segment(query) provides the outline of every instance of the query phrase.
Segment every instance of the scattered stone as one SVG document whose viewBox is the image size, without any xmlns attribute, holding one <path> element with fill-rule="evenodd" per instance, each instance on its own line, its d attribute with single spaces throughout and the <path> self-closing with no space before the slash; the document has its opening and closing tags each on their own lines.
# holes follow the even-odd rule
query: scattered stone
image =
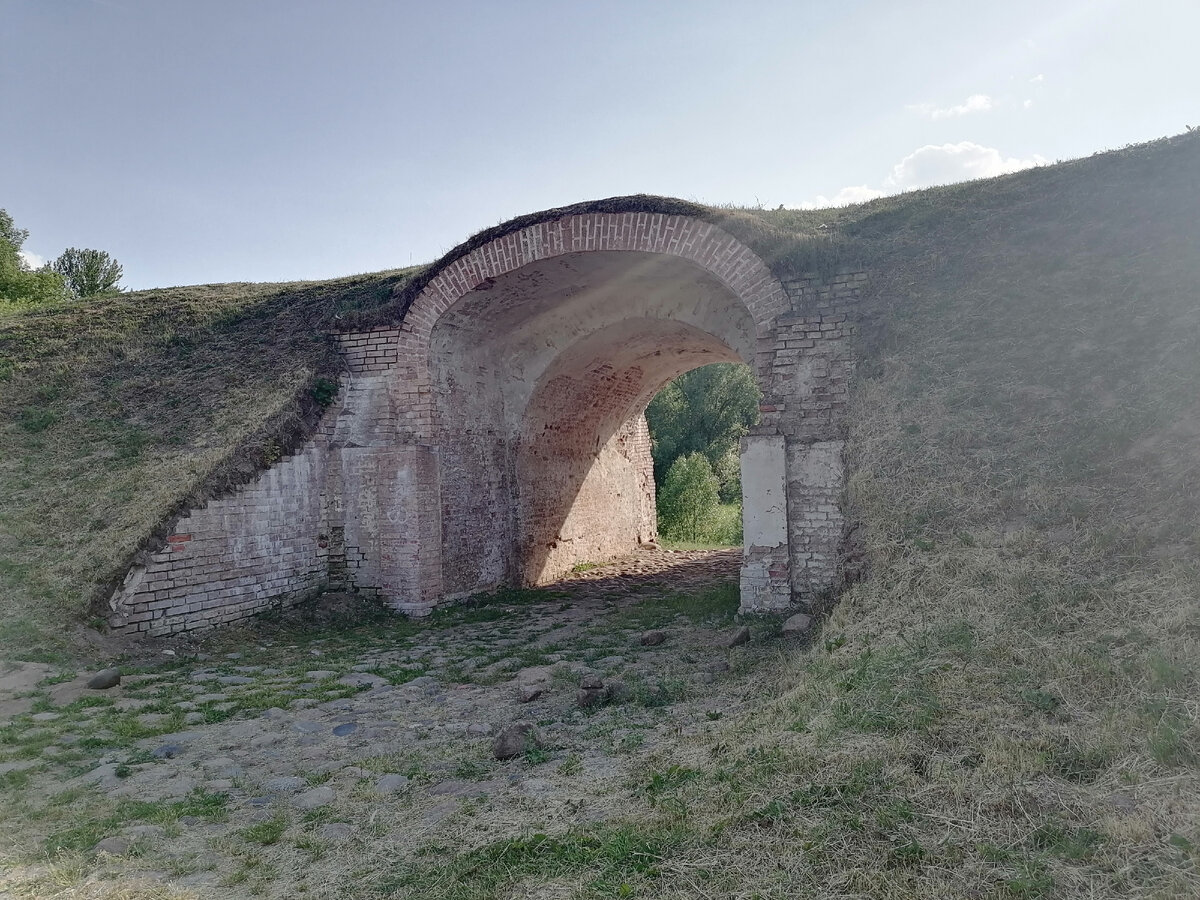
<svg viewBox="0 0 1200 900">
<path fill-rule="evenodd" d="M 725 642 L 725 646 L 731 648 L 745 644 L 749 642 L 751 638 L 751 633 L 749 627 L 745 626 L 741 626 L 733 632 Z"/>
<path fill-rule="evenodd" d="M 262 717 L 269 720 L 285 720 L 291 717 L 285 710 L 278 707 L 272 707 L 262 712 Z"/>
<path fill-rule="evenodd" d="M 303 720 L 292 723 L 291 730 L 304 734 L 313 734 L 318 733 L 324 730 L 324 726 L 318 722 L 307 720 Z"/>
<path fill-rule="evenodd" d="M 161 837 L 164 833 L 164 829 L 160 826 L 148 824 L 136 825 L 129 826 L 123 829 L 122 834 L 134 840 Z"/>
<path fill-rule="evenodd" d="M 204 788 L 208 791 L 214 793 L 220 793 L 229 791 L 233 789 L 234 783 L 232 779 L 217 778 L 219 779 L 211 779 L 204 783 Z"/>
<path fill-rule="evenodd" d="M 576 706 L 582 709 L 587 709 L 602 704 L 606 698 L 604 689 L 579 689 L 576 694 Z"/>
<path fill-rule="evenodd" d="M 468 734 L 477 735 L 487 735 L 492 733 L 492 725 L 485 723 L 473 723 L 468 726 L 467 730 Z"/>
<path fill-rule="evenodd" d="M 113 836 L 102 839 L 94 846 L 93 851 L 98 854 L 102 853 L 117 856 L 125 855 L 129 850 L 131 846 L 131 840 L 121 837 Z"/>
<path fill-rule="evenodd" d="M 277 733 L 269 732 L 254 736 L 250 741 L 250 745 L 251 749 L 261 749 L 272 746 L 279 743 L 283 740 L 283 736 Z"/>
<path fill-rule="evenodd" d="M 793 634 L 801 634 L 805 633 L 810 629 L 812 620 L 811 616 L 801 613 L 797 613 L 788 618 L 783 624 L 782 629 L 782 633 L 786 635 Z"/>
<path fill-rule="evenodd" d="M 270 779 L 263 783 L 262 788 L 269 793 L 275 794 L 286 793 L 292 793 L 303 789 L 307 783 L 304 778 L 296 776 L 282 776 Z"/>
<path fill-rule="evenodd" d="M 353 834 L 353 829 L 348 823 L 328 823 L 321 826 L 318 830 L 318 836 L 322 839 L 337 842 L 349 839 Z"/>
<path fill-rule="evenodd" d="M 54 721 L 60 718 L 62 714 L 46 711 L 33 714 L 30 718 L 36 722 L 45 722 Z"/>
<path fill-rule="evenodd" d="M 226 653 L 225 658 L 229 660 L 239 660 L 243 658 L 243 653 L 239 652 Z"/>
<path fill-rule="evenodd" d="M 346 686 L 360 688 L 370 688 L 377 687 L 388 684 L 387 679 L 375 674 L 364 672 L 352 672 L 338 679 L 337 683 Z"/>
<path fill-rule="evenodd" d="M 421 815 L 421 824 L 430 827 L 436 825 L 455 812 L 459 807 L 459 800 L 455 799 L 448 799 L 440 802 Z"/>
<path fill-rule="evenodd" d="M 616 704 L 627 702 L 632 697 L 632 692 L 629 686 L 625 682 L 618 679 L 611 679 L 605 685 L 604 690 L 605 698 L 608 702 Z"/>
<path fill-rule="evenodd" d="M 219 683 L 227 685 L 248 685 L 254 683 L 254 679 L 245 676 L 235 675 L 227 675 L 223 676 L 218 676 L 216 679 Z"/>
<path fill-rule="evenodd" d="M 657 646 L 664 643 L 667 636 L 665 631 L 659 630 L 650 630 L 643 633 L 640 638 L 640 644 L 643 646 Z"/>
<path fill-rule="evenodd" d="M 0 776 L 15 771 L 23 771 L 34 767 L 39 764 L 36 760 L 29 759 L 0 763 Z"/>
<path fill-rule="evenodd" d="M 332 670 L 312 670 L 305 673 L 305 677 L 311 681 L 318 682 L 336 676 L 336 672 Z"/>
<path fill-rule="evenodd" d="M 499 760 L 508 760 L 523 754 L 530 749 L 536 749 L 542 747 L 542 738 L 534 723 L 526 721 L 518 721 L 506 726 L 496 737 L 493 743 L 493 756 Z"/>
<path fill-rule="evenodd" d="M 320 701 L 312 698 L 297 698 L 289 703 L 289 707 L 295 709 L 307 709 L 318 705 Z"/>
<path fill-rule="evenodd" d="M 332 733 L 337 737 L 347 736 L 358 730 L 358 726 L 357 723 L 350 722 L 337 725 L 332 729 Z"/>
<path fill-rule="evenodd" d="M 296 807 L 303 810 L 310 810 L 325 806 L 333 802 L 336 796 L 334 789 L 326 785 L 321 785 L 292 798 L 292 804 Z"/>
<path fill-rule="evenodd" d="M 410 779 L 405 776 L 397 774 L 387 774 L 382 776 L 377 780 L 375 788 L 378 793 L 385 794 L 395 793 L 407 787 Z"/>
<path fill-rule="evenodd" d="M 625 656 L 613 655 L 597 660 L 596 665 L 601 668 L 606 669 L 613 669 L 625 664 L 626 660 Z"/>
<path fill-rule="evenodd" d="M 170 743 L 164 743 L 150 751 L 152 756 L 156 759 L 172 759 L 184 752 L 184 748 L 178 744 Z"/>
<path fill-rule="evenodd" d="M 585 674 L 581 679 L 579 685 L 582 690 L 598 690 L 603 688 L 604 684 L 602 679 L 597 674 Z"/>
<path fill-rule="evenodd" d="M 120 684 L 121 678 L 120 670 L 114 667 L 102 670 L 93 675 L 86 683 L 86 688 L 94 690 L 107 690 Z"/>
<path fill-rule="evenodd" d="M 520 703 L 529 703 L 541 697 L 545 692 L 545 685 L 538 683 L 519 683 L 517 687 L 517 696 Z"/>
<path fill-rule="evenodd" d="M 705 666 L 705 671 L 715 674 L 720 674 L 728 672 L 730 668 L 729 662 L 723 659 L 718 659 L 712 661 Z"/>
<path fill-rule="evenodd" d="M 179 817 L 178 822 L 185 827 L 191 827 L 204 824 L 206 820 L 204 817 L 192 815 L 184 815 Z"/>
<path fill-rule="evenodd" d="M 194 711 L 185 713 L 184 720 L 185 724 L 192 725 L 203 723 L 205 719 L 204 713 Z"/>
</svg>

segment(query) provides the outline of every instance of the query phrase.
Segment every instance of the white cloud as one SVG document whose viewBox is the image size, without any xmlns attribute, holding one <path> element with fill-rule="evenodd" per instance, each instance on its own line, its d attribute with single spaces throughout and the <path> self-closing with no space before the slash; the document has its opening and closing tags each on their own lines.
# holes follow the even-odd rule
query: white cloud
<svg viewBox="0 0 1200 900">
<path fill-rule="evenodd" d="M 1039 74 L 1029 79 L 1029 83 L 1034 84 L 1039 84 L 1044 82 L 1044 75 L 1039 73 Z"/>
<path fill-rule="evenodd" d="M 1046 163 L 1046 159 L 1038 155 L 1024 159 L 1003 156 L 999 150 L 968 141 L 953 144 L 926 145 L 914 151 L 894 166 L 891 173 L 885 181 L 885 187 L 900 191 L 1011 173 Z"/>
<path fill-rule="evenodd" d="M 813 209 L 826 208 L 866 202 L 886 195 L 886 191 L 870 187 L 866 184 L 843 187 L 831 198 L 821 194 L 809 201 L 802 202 L 798 208 L 805 209 Z"/>
<path fill-rule="evenodd" d="M 999 150 L 968 141 L 938 145 L 929 144 L 918 148 L 895 164 L 878 189 L 865 184 L 844 187 L 831 198 L 821 194 L 792 208 L 815 209 L 863 202 L 887 195 L 920 188 L 1006 174 L 1045 164 L 1050 161 L 1037 154 L 1027 158 L 1005 157 Z"/>
<path fill-rule="evenodd" d="M 25 250 L 19 250 L 19 255 L 26 266 L 30 269 L 37 269 L 46 264 L 47 260 L 39 255 Z"/>
<path fill-rule="evenodd" d="M 992 107 L 992 100 L 990 96 L 985 94 L 972 94 L 961 104 L 949 107 L 936 107 L 930 103 L 910 105 L 908 109 L 928 118 L 935 120 L 957 117 L 973 113 L 989 111 Z"/>
<path fill-rule="evenodd" d="M 1023 103 L 1023 107 L 1026 109 L 1031 109 L 1035 102 L 1031 99 L 1026 99 Z"/>
</svg>

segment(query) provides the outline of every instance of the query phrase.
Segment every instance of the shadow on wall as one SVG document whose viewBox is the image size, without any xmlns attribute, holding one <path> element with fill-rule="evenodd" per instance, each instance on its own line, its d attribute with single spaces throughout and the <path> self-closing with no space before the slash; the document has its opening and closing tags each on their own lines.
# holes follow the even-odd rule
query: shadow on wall
<svg viewBox="0 0 1200 900">
<path fill-rule="evenodd" d="M 518 565 L 523 584 L 538 584 L 557 579 L 578 563 L 602 560 L 630 552 L 656 536 L 655 496 L 649 436 L 643 413 L 651 398 L 668 382 L 684 372 L 717 362 L 740 361 L 736 352 L 718 338 L 686 322 L 639 318 L 626 320 L 596 332 L 563 351 L 537 387 L 528 405 L 517 457 L 518 520 Z"/>
</svg>

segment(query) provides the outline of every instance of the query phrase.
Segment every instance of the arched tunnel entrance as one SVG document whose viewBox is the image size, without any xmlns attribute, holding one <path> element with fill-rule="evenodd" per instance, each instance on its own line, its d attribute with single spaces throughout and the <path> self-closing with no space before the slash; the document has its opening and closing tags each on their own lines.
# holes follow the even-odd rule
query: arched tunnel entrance
<svg viewBox="0 0 1200 900">
<path fill-rule="evenodd" d="M 178 517 L 171 536 L 132 567 L 110 599 L 112 627 L 159 635 L 232 620 L 335 586 L 374 593 L 396 609 L 421 616 L 442 602 L 505 585 L 551 581 L 580 561 L 599 562 L 631 551 L 655 532 L 652 466 L 643 409 L 660 387 L 685 371 L 715 362 L 749 362 L 762 395 L 760 423 L 743 438 L 741 455 L 744 543 L 739 581 L 744 611 L 782 610 L 834 588 L 839 572 L 845 416 L 853 367 L 853 320 L 865 273 L 792 276 L 784 284 L 753 250 L 711 221 L 709 212 L 678 201 L 633 196 L 550 211 L 499 226 L 468 241 L 398 290 L 394 317 L 368 328 L 335 334 L 344 365 L 339 391 L 309 442 L 246 484 Z"/>
<path fill-rule="evenodd" d="M 404 390 L 420 392 L 428 384 L 428 420 L 415 422 L 414 436 L 436 448 L 439 483 L 437 591 L 439 599 L 464 596 L 506 584 L 538 584 L 556 579 L 580 562 L 599 562 L 628 553 L 656 536 L 653 473 L 644 409 L 654 394 L 673 378 L 693 368 L 717 362 L 744 362 L 755 367 L 762 388 L 775 374 L 760 346 L 789 305 L 786 292 L 755 253 L 713 225 L 686 217 L 639 213 L 563 217 L 497 236 L 446 267 L 416 297 L 404 320 L 412 335 L 401 334 L 400 370 L 413 377 Z M 742 586 L 757 608 L 779 608 L 791 602 L 784 441 L 775 429 L 755 438 L 754 476 L 743 481 L 748 531 Z M 428 576 L 422 578 L 421 603 L 432 601 Z M 416 365 L 405 369 L 405 342 Z"/>
<path fill-rule="evenodd" d="M 693 261 L 660 254 L 629 252 L 596 252 L 558 256 L 521 267 L 466 295 L 440 317 L 432 332 L 433 385 L 444 463 L 458 472 L 485 467 L 499 477 L 442 480 L 443 588 L 453 595 L 508 581 L 535 585 L 556 579 L 580 562 L 595 562 L 631 552 L 655 536 L 654 487 L 643 411 L 654 394 L 675 376 L 704 364 L 753 360 L 754 322 L 747 308 L 730 288 Z"/>
</svg>

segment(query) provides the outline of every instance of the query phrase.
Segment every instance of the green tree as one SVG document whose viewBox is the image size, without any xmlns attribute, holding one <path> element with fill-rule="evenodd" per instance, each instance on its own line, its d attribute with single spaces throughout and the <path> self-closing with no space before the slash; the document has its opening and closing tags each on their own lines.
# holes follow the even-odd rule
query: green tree
<svg viewBox="0 0 1200 900">
<path fill-rule="evenodd" d="M 714 364 L 690 371 L 673 380 L 654 397 L 646 411 L 651 434 L 656 483 L 661 486 L 675 460 L 690 453 L 701 452 L 718 475 L 723 499 L 734 500 L 740 495 L 740 479 L 732 476 L 739 471 L 737 465 L 730 466 L 730 456 L 736 462 L 739 439 L 749 427 L 758 423 L 760 393 L 749 367 L 741 364 Z"/>
<path fill-rule="evenodd" d="M 20 251 L 28 235 L 28 230 L 17 228 L 13 220 L 6 210 L 0 209 L 0 305 L 33 305 L 63 299 L 68 295 L 62 277 L 48 267 L 34 270 L 27 265 L 20 255 Z"/>
<path fill-rule="evenodd" d="M 106 252 L 97 250 L 68 248 L 53 262 L 53 269 L 61 275 L 69 288 L 76 296 L 87 297 L 119 289 L 118 283 L 123 274 L 123 267 Z"/>
<path fill-rule="evenodd" d="M 657 504 L 660 531 L 669 539 L 699 541 L 706 536 L 711 521 L 719 503 L 718 482 L 707 459 L 702 453 L 694 452 L 674 460 L 658 493 Z"/>
</svg>

